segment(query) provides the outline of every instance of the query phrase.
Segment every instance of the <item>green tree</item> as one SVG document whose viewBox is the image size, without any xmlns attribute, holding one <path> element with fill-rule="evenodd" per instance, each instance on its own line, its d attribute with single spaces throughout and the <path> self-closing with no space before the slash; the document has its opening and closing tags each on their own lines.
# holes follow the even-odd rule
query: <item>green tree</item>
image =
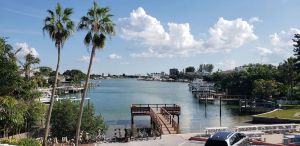
<svg viewBox="0 0 300 146">
<path fill-rule="evenodd" d="M 80 83 L 84 78 L 85 80 L 86 75 L 80 70 L 74 69 L 70 70 L 66 70 L 63 74 L 65 76 L 69 77 L 69 79 L 70 79 L 72 83 Z"/>
<path fill-rule="evenodd" d="M 39 69 L 40 73 L 44 76 L 51 76 L 49 75 L 53 72 L 52 68 L 46 66 L 43 66 L 39 67 Z"/>
<path fill-rule="evenodd" d="M 45 118 L 45 114 L 47 109 L 45 108 L 47 108 L 45 104 L 37 101 L 32 101 L 30 102 L 26 102 L 26 107 L 27 105 L 26 111 L 24 116 L 25 122 L 25 131 L 33 130 L 31 129 L 36 126 L 41 124 L 40 122 Z"/>
<path fill-rule="evenodd" d="M 54 99 L 53 99 L 55 94 L 57 83 L 58 73 L 60 62 L 60 52 L 65 42 L 71 35 L 74 29 L 74 24 L 70 17 L 73 12 L 73 8 L 65 8 L 64 10 L 58 2 L 57 5 L 55 9 L 55 11 L 50 10 L 46 11 L 50 14 L 44 19 L 44 23 L 43 32 L 47 32 L 49 36 L 55 43 L 55 47 L 56 47 L 58 52 L 57 63 L 55 74 L 55 78 L 54 82 L 50 101 L 51 100 L 48 111 L 44 139 L 44 145 L 46 145 L 45 141 L 47 140 L 49 129 L 51 117 L 51 114 L 53 106 Z"/>
<path fill-rule="evenodd" d="M 53 136 L 60 138 L 66 136 L 69 138 L 71 138 L 75 137 L 76 122 L 78 119 L 79 105 L 78 103 L 74 103 L 68 100 L 65 100 L 60 102 L 56 102 L 53 109 L 53 114 L 51 120 L 51 131 Z M 94 111 L 94 107 L 95 106 L 91 105 L 89 106 L 85 106 L 84 109 L 83 115 L 82 130 L 89 133 L 93 135 L 97 134 L 98 130 L 106 130 L 106 125 L 105 127 L 104 121 L 101 115 L 96 115 Z"/>
<path fill-rule="evenodd" d="M 41 63 L 40 62 L 40 59 L 39 58 L 34 56 L 34 55 L 30 53 L 25 56 L 25 61 L 24 63 L 20 62 L 18 62 L 22 65 L 23 69 L 22 67 L 22 73 L 24 73 L 26 81 L 27 80 L 29 80 L 30 76 L 30 75 L 33 71 L 32 65 L 37 64 Z"/>
<path fill-rule="evenodd" d="M 1 125 L 0 127 L 3 128 L 5 138 L 6 137 L 7 137 L 9 133 L 10 132 L 17 131 L 24 122 L 24 115 L 26 110 L 23 104 L 11 96 L 1 96 L 0 99 L 0 121 Z"/>
<path fill-rule="evenodd" d="M 255 80 L 254 83 L 253 95 L 255 95 L 261 98 L 269 100 L 272 99 L 273 96 L 278 94 L 278 83 L 274 80 L 268 80 L 258 79 L 260 80 Z"/>
<path fill-rule="evenodd" d="M 296 58 L 290 57 L 282 63 L 279 64 L 278 69 L 280 78 L 279 80 L 287 87 L 285 92 L 287 96 L 291 99 L 295 94 L 294 89 L 296 80 L 298 75 L 297 74 L 295 66 L 296 62 Z"/>
<path fill-rule="evenodd" d="M 15 52 L 13 52 L 13 49 L 11 45 L 7 44 L 5 38 L 0 37 L 0 81 L 0 96 L 9 95 L 13 95 L 15 91 L 15 90 L 18 86 L 18 82 L 20 81 L 20 77 L 17 64 L 16 61 Z"/>
<path fill-rule="evenodd" d="M 88 32 L 85 37 L 84 40 L 84 44 L 88 46 L 90 45 L 92 46 L 92 50 L 90 58 L 90 62 L 89 65 L 85 84 L 84 89 L 84 93 L 82 96 L 82 98 L 80 106 L 79 118 L 77 123 L 76 136 L 75 144 L 78 146 L 78 141 L 80 130 L 81 123 L 82 119 L 83 107 L 86 94 L 87 91 L 91 68 L 95 54 L 96 49 L 103 49 L 105 46 L 105 41 L 107 36 L 112 36 L 115 32 L 115 25 L 112 21 L 111 19 L 112 15 L 110 13 L 110 9 L 107 7 L 99 7 L 95 1 L 92 8 L 88 10 L 87 14 L 81 18 L 78 28 L 80 30 L 87 30 Z"/>
<path fill-rule="evenodd" d="M 300 73 L 300 34 L 295 34 L 294 37 L 293 41 L 294 43 L 294 48 L 293 52 L 294 50 L 294 55 L 296 58 L 296 62 L 295 67 L 298 74 Z"/>
<path fill-rule="evenodd" d="M 186 68 L 185 71 L 187 73 L 194 73 L 195 72 L 195 68 L 192 66 L 190 66 Z"/>
</svg>

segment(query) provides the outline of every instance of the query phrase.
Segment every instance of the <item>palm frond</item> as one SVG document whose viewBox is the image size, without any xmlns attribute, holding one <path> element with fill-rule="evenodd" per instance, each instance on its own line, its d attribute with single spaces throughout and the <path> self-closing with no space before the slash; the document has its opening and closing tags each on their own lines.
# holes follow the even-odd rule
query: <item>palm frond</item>
<svg viewBox="0 0 300 146">
<path fill-rule="evenodd" d="M 60 4 L 58 3 L 57 2 L 56 13 L 58 16 L 62 16 L 62 8 Z"/>
<path fill-rule="evenodd" d="M 87 46 L 91 44 L 96 48 L 100 48 L 100 49 L 104 48 L 106 39 L 106 35 L 111 36 L 115 34 L 115 25 L 110 18 L 114 16 L 110 14 L 110 9 L 109 7 L 105 7 L 101 8 L 102 7 L 98 6 L 96 2 L 94 2 L 92 8 L 89 9 L 86 15 L 82 17 L 80 22 L 77 27 L 78 30 L 81 30 L 88 29 L 88 32 L 84 39 L 84 42 Z"/>
<path fill-rule="evenodd" d="M 55 42 L 55 46 L 58 47 L 59 45 L 63 45 L 66 40 L 71 36 L 71 34 L 74 30 L 74 23 L 70 18 L 71 14 L 73 13 L 73 9 L 71 8 L 65 8 L 64 10 L 58 2 L 57 5 L 55 9 L 55 14 L 53 11 L 49 10 L 47 12 L 51 15 L 46 17 L 45 16 L 44 22 L 43 33 L 44 35 L 46 31 L 48 33 L 50 38 Z"/>
<path fill-rule="evenodd" d="M 54 17 L 54 12 L 51 10 L 47 10 L 47 12 L 51 15 L 49 16 Z"/>
<path fill-rule="evenodd" d="M 92 33 L 90 30 L 86 35 L 84 39 L 84 44 L 87 46 L 89 46 L 91 42 L 92 38 Z"/>
</svg>

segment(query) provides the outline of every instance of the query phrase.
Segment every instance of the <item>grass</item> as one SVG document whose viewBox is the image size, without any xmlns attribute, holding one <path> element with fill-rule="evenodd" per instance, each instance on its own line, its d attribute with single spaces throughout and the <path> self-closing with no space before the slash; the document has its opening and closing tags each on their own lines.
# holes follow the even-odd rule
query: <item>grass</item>
<svg viewBox="0 0 300 146">
<path fill-rule="evenodd" d="M 295 116 L 296 113 L 300 113 L 300 108 L 298 109 L 293 109 L 279 110 L 269 113 L 259 115 L 259 116 L 273 118 L 278 117 L 276 118 L 292 119 L 300 120 L 300 116 L 296 117 Z"/>
</svg>

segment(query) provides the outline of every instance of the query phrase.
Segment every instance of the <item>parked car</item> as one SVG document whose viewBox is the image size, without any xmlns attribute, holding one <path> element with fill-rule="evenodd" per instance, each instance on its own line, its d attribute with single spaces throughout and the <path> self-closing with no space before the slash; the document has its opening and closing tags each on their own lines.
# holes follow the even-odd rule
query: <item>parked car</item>
<svg viewBox="0 0 300 146">
<path fill-rule="evenodd" d="M 236 132 L 226 131 L 220 131 L 211 136 L 206 142 L 205 146 L 250 146 L 250 142 L 248 137 L 245 134 Z"/>
</svg>

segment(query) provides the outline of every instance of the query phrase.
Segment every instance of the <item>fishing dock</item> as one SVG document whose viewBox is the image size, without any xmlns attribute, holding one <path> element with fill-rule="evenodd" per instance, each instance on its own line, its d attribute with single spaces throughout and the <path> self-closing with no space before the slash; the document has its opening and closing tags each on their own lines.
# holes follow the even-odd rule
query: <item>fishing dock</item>
<svg viewBox="0 0 300 146">
<path fill-rule="evenodd" d="M 131 126 L 133 129 L 134 123 L 134 117 L 137 116 L 150 116 L 151 122 L 151 128 L 157 132 L 161 135 L 174 134 L 178 134 L 179 132 L 179 117 L 181 113 L 180 108 L 181 107 L 175 104 L 132 104 L 131 107 Z"/>
</svg>

